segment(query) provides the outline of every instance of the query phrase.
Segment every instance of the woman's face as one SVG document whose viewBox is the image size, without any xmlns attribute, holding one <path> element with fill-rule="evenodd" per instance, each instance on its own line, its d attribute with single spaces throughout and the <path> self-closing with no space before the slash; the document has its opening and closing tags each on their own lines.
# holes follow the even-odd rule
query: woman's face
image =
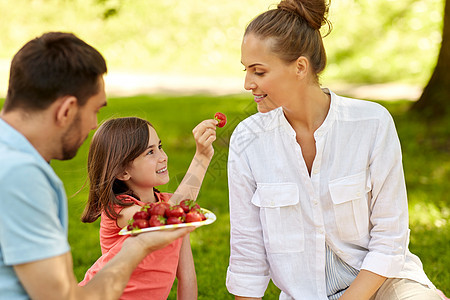
<svg viewBox="0 0 450 300">
<path fill-rule="evenodd" d="M 258 111 L 264 113 L 280 106 L 284 106 L 291 97 L 292 99 L 293 90 L 298 83 L 296 73 L 296 62 L 288 63 L 283 61 L 271 51 L 270 46 L 273 40 L 269 39 L 262 39 L 250 33 L 244 37 L 241 48 L 241 63 L 244 65 L 246 73 L 244 87 L 247 90 L 251 90 L 254 96 L 254 100 L 257 104 Z"/>
<path fill-rule="evenodd" d="M 169 174 L 167 168 L 168 157 L 167 156 L 162 148 L 161 142 L 154 128 L 149 125 L 149 141 L 148 148 L 131 163 L 127 171 L 129 178 L 126 182 L 127 186 L 135 193 L 141 197 L 141 193 L 146 193 L 154 188 L 153 187 L 165 184 L 169 181 Z"/>
</svg>

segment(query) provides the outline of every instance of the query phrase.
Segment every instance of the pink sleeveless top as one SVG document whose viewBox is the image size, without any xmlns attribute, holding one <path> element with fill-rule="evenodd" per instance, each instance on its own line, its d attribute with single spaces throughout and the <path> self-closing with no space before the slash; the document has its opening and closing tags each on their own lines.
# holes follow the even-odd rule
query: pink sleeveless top
<svg viewBox="0 0 450 300">
<path fill-rule="evenodd" d="M 176 240 L 164 248 L 153 252 L 146 256 L 133 272 L 127 285 L 120 299 L 156 299 L 167 299 L 176 276 L 176 272 L 178 264 L 180 248 L 181 248 L 182 238 Z M 83 281 L 79 283 L 80 287 L 84 285 L 110 260 L 119 252 L 125 239 L 131 237 L 128 235 L 122 236 L 117 234 L 122 228 L 118 227 L 116 221 L 107 217 L 102 211 L 100 226 L 100 242 L 102 255 L 86 273 Z M 155 193 L 160 201 L 167 202 L 173 194 L 166 193 Z M 135 203 L 141 207 L 146 204 L 130 196 L 126 196 L 123 200 Z M 116 205 L 115 210 L 118 213 L 124 208 Z"/>
</svg>

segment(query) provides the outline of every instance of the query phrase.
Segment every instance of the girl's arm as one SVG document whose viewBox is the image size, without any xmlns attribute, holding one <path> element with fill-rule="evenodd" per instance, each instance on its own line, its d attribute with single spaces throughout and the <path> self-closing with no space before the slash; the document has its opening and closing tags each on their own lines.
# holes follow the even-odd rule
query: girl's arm
<svg viewBox="0 0 450 300">
<path fill-rule="evenodd" d="M 170 200 L 173 204 L 177 204 L 186 199 L 196 200 L 203 180 L 209 165 L 214 154 L 214 150 L 212 144 L 216 139 L 216 127 L 217 121 L 212 119 L 211 119 L 200 122 L 192 131 L 196 142 L 196 152 L 190 165 L 183 179 L 177 189 L 174 193 Z"/>
<path fill-rule="evenodd" d="M 178 281 L 177 290 L 177 300 L 190 300 L 197 299 L 198 294 L 197 281 L 194 263 L 193 257 L 190 244 L 190 238 L 188 234 L 183 239 L 182 245 L 180 251 L 180 256 L 177 271 L 177 277 Z"/>
<path fill-rule="evenodd" d="M 339 300 L 361 300 L 370 299 L 376 292 L 384 282 L 387 278 L 366 270 L 361 270 L 354 281 L 341 297 L 340 296 Z"/>
<path fill-rule="evenodd" d="M 131 206 L 123 208 L 119 214 L 119 218 L 118 216 L 116 223 L 117 222 L 118 227 L 122 228 L 128 225 L 128 220 L 130 220 L 136 212 L 140 211 L 142 207 L 136 204 Z"/>
</svg>

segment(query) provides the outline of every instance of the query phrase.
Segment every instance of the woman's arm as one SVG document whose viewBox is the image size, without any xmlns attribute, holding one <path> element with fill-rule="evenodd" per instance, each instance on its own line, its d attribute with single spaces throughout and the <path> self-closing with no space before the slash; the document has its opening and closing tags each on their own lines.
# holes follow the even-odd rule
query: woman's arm
<svg viewBox="0 0 450 300">
<path fill-rule="evenodd" d="M 183 179 L 171 198 L 170 202 L 177 204 L 186 199 L 196 200 L 202 183 L 208 167 L 214 154 L 214 150 L 212 144 L 216 139 L 216 127 L 217 121 L 210 119 L 201 122 L 192 130 L 196 144 L 196 152 L 190 165 Z"/>
<path fill-rule="evenodd" d="M 381 119 L 370 160 L 369 168 L 371 177 L 370 222 L 372 227 L 370 233 L 371 238 L 368 247 L 369 251 L 365 258 L 360 272 L 354 281 L 340 299 L 368 299 L 373 296 L 387 278 L 396 276 L 403 266 L 405 259 L 405 254 L 408 247 L 408 238 L 409 234 L 408 223 L 408 212 L 405 182 L 403 173 L 401 149 L 399 141 L 392 118 L 386 110 Z"/>
<path fill-rule="evenodd" d="M 194 263 L 190 242 L 190 236 L 186 235 L 183 239 L 182 245 L 181 245 L 179 261 L 177 271 L 178 286 L 177 287 L 177 300 L 190 300 L 197 299 L 198 293 L 197 281 Z"/>
<path fill-rule="evenodd" d="M 229 264 L 227 272 L 226 284 L 228 291 L 238 299 L 259 299 L 263 296 L 268 284 L 270 280 L 269 269 L 263 237 L 263 230 L 260 218 L 260 208 L 251 202 L 256 190 L 256 183 L 252 169 L 248 157 L 248 153 L 255 151 L 254 145 L 241 142 L 249 139 L 248 134 L 240 132 L 240 128 L 246 128 L 238 126 L 230 140 L 230 148 L 227 167 L 228 176 L 229 198 L 230 222 L 230 255 Z"/>
<path fill-rule="evenodd" d="M 386 110 L 384 115 L 381 119 L 376 138 L 370 158 L 369 164 L 370 180 L 371 187 L 369 203 L 370 219 L 370 240 L 367 247 L 369 251 L 363 261 L 361 269 L 367 270 L 385 277 L 395 277 L 402 270 L 408 248 L 409 236 L 409 227 L 407 195 L 402 163 L 401 147 L 392 118 Z"/>
<path fill-rule="evenodd" d="M 366 270 L 361 270 L 351 285 L 339 299 L 340 300 L 369 300 L 376 292 L 384 282 L 387 278 Z"/>
</svg>

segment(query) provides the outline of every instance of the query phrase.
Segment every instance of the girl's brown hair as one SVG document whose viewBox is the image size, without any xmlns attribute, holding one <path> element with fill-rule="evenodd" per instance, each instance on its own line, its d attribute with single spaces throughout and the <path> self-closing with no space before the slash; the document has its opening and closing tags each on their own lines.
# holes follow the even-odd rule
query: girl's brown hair
<svg viewBox="0 0 450 300">
<path fill-rule="evenodd" d="M 271 38 L 274 42 L 271 50 L 281 59 L 289 63 L 294 61 L 301 56 L 307 57 L 311 63 L 314 72 L 317 79 L 319 73 L 324 70 L 326 63 L 326 54 L 321 35 L 320 30 L 323 25 L 328 24 L 328 35 L 332 28 L 331 24 L 327 18 L 329 4 L 322 0 L 282 0 L 278 5 L 276 9 L 271 9 L 261 14 L 251 21 L 247 27 L 244 36 L 251 33 L 262 39 Z"/>
<path fill-rule="evenodd" d="M 114 209 L 114 205 L 126 206 L 130 206 L 132 203 L 126 203 L 115 197 L 119 194 L 132 193 L 124 182 L 115 177 L 125 171 L 130 163 L 147 149 L 149 140 L 149 126 L 153 127 L 150 122 L 140 118 L 134 117 L 121 118 L 111 119 L 103 123 L 97 130 L 92 139 L 88 156 L 88 172 L 90 185 L 88 202 L 81 217 L 82 222 L 89 223 L 94 222 L 100 215 L 103 210 L 109 218 L 116 219 L 118 216 Z"/>
</svg>

